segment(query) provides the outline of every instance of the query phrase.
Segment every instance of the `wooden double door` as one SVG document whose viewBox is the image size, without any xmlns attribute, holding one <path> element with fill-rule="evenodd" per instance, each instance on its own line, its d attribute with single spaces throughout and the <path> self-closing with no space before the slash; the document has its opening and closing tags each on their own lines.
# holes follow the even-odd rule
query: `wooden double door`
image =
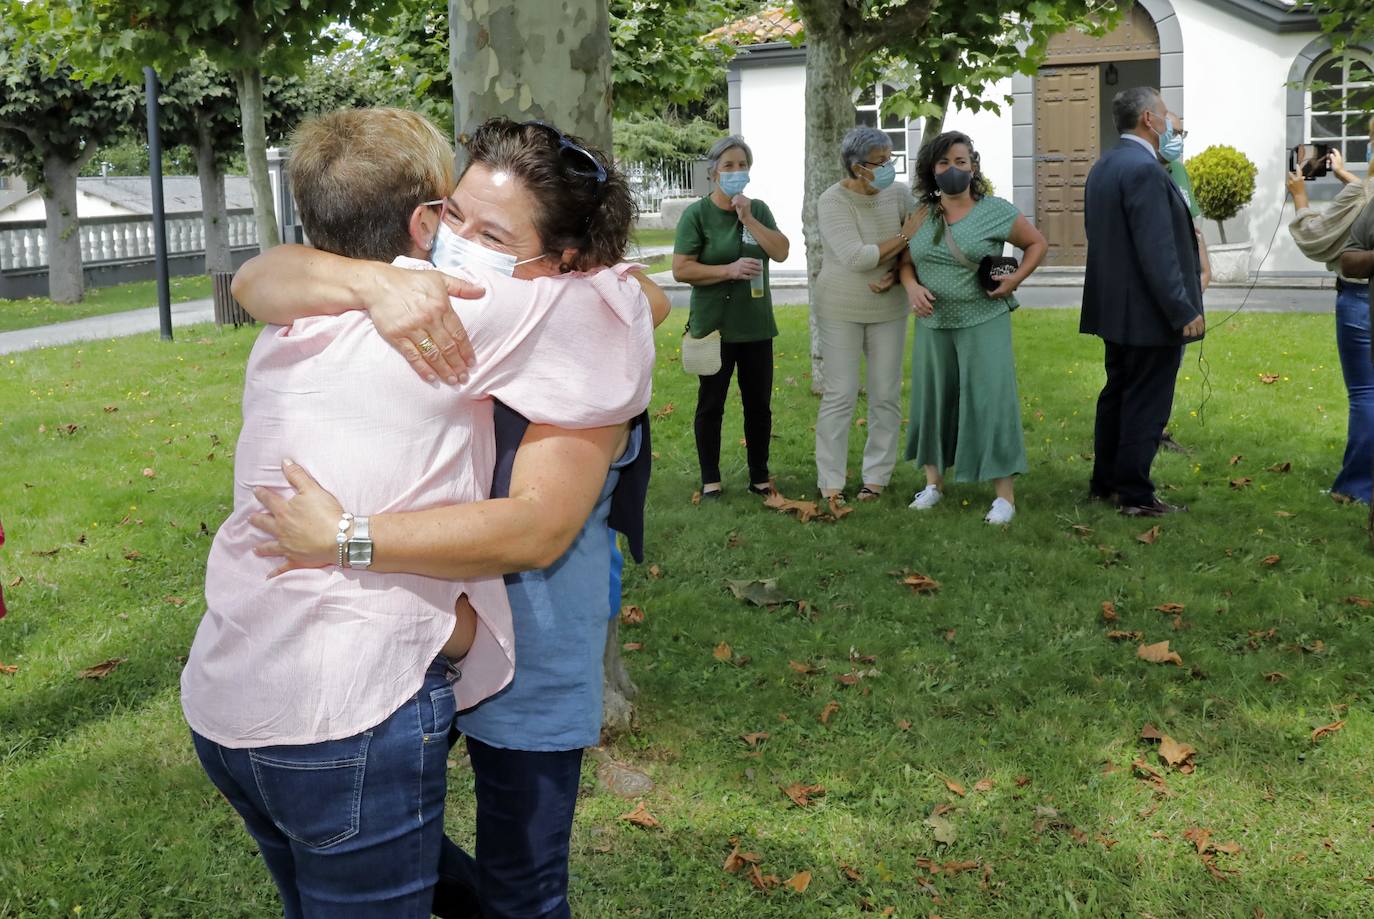
<svg viewBox="0 0 1374 919">
<path fill-rule="evenodd" d="M 1049 246 L 1045 265 L 1080 266 L 1086 263 L 1087 240 L 1084 225 L 1084 200 L 1087 174 L 1100 154 L 1100 111 L 1099 65 L 1043 67 L 1037 75 L 1034 116 L 1036 217 L 1039 229 L 1046 235 Z"/>
</svg>

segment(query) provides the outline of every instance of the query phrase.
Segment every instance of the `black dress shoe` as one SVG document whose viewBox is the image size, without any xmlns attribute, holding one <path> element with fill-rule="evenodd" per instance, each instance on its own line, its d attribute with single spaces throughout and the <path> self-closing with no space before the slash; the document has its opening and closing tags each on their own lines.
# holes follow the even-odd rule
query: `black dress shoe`
<svg viewBox="0 0 1374 919">
<path fill-rule="evenodd" d="M 1157 498 L 1150 503 L 1142 505 L 1122 505 L 1118 510 L 1122 515 L 1130 517 L 1147 517 L 1151 518 L 1160 517 L 1175 513 L 1185 512 L 1189 509 L 1183 505 L 1173 505 L 1162 501 Z"/>
</svg>

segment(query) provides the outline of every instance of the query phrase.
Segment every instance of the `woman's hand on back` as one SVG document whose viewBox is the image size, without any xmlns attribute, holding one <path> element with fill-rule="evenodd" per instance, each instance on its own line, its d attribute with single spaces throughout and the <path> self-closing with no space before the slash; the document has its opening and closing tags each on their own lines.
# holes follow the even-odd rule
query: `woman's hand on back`
<svg viewBox="0 0 1374 919">
<path fill-rule="evenodd" d="M 254 494 L 266 510 L 250 517 L 250 523 L 274 538 L 255 547 L 255 554 L 265 557 L 285 557 L 284 564 L 272 572 L 271 577 L 293 569 L 326 567 L 337 563 L 338 551 L 336 535 L 344 509 L 332 494 L 324 490 L 302 466 L 286 459 L 281 469 L 297 494 L 288 499 L 262 487 L 254 488 Z"/>
<path fill-rule="evenodd" d="M 475 355 L 465 330 L 450 304 L 449 297 L 480 298 L 484 292 L 481 287 L 437 271 L 412 270 L 379 264 L 367 294 L 367 310 L 379 333 L 402 354 L 420 376 L 430 381 L 438 377 L 453 383 L 465 382 L 467 370 L 475 364 Z"/>
</svg>

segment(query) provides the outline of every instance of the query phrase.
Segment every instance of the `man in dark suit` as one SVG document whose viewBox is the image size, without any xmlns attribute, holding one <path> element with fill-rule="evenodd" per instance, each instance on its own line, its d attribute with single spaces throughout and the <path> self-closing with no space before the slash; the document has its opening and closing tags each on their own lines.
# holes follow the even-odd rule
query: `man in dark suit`
<svg viewBox="0 0 1374 919">
<path fill-rule="evenodd" d="M 1087 264 L 1079 332 L 1103 338 L 1107 381 L 1098 399 L 1095 432 L 1095 462 L 1089 491 L 1093 498 L 1118 501 L 1123 515 L 1153 517 L 1187 509 L 1165 503 L 1156 496 L 1149 472 L 1170 414 L 1184 343 L 1201 339 L 1204 331 L 1199 252 L 1189 209 L 1157 155 L 1162 140 L 1173 132 L 1165 104 L 1157 90 L 1143 87 L 1124 90 L 1113 100 L 1113 116 L 1122 141 L 1093 166 L 1086 183 Z"/>
</svg>

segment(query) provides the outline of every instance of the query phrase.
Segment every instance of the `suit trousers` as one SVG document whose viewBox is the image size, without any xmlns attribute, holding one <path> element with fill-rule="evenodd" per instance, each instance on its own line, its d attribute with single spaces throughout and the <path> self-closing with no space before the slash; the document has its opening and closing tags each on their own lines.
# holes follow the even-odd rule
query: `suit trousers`
<svg viewBox="0 0 1374 919">
<path fill-rule="evenodd" d="M 1098 398 L 1094 436 L 1095 462 L 1089 489 L 1095 494 L 1103 496 L 1116 493 L 1122 506 L 1148 505 L 1155 500 L 1154 485 L 1150 477 L 1150 470 L 1171 411 L 1183 350 L 1178 346 L 1134 346 L 1105 341 L 1106 383 Z"/>
</svg>

